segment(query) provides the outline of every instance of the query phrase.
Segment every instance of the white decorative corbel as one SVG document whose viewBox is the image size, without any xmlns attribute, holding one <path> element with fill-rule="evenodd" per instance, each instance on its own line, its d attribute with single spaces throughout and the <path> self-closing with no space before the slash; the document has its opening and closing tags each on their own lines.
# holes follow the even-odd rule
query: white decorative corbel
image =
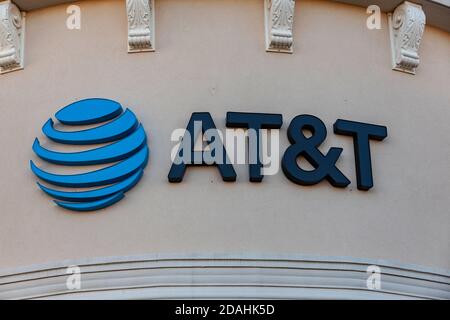
<svg viewBox="0 0 450 320">
<path fill-rule="evenodd" d="M 420 5 L 405 1 L 395 9 L 393 13 L 388 15 L 391 46 L 392 64 L 393 70 L 414 74 L 419 64 L 419 55 L 418 53 L 420 44 L 423 34 L 426 20 L 425 15 Z"/>
<path fill-rule="evenodd" d="M 126 5 L 128 21 L 128 53 L 150 51 L 154 51 L 155 45 L 155 37 L 154 0 L 126 0 Z"/>
<path fill-rule="evenodd" d="M 23 69 L 24 63 L 24 48 L 25 26 L 25 13 L 21 13 L 17 7 L 10 0 L 6 1 L 0 2 L 0 72 L 1 74 L 21 69 Z"/>
<path fill-rule="evenodd" d="M 293 26 L 294 14 L 295 0 L 264 0 L 265 20 L 265 31 L 266 51 L 275 52 L 292 53 L 293 39 Z"/>
</svg>

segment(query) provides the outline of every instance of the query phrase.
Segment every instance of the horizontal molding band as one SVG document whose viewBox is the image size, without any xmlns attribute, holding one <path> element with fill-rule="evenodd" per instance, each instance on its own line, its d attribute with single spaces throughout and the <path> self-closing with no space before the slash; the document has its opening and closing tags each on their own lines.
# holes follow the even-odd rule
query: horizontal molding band
<svg viewBox="0 0 450 320">
<path fill-rule="evenodd" d="M 422 5 L 427 16 L 427 24 L 440 28 L 450 33 L 450 22 L 447 17 L 450 11 L 450 0 L 416 0 L 412 2 Z M 367 8 L 370 5 L 378 5 L 383 12 L 392 12 L 397 6 L 403 2 L 403 0 L 333 0 L 331 1 L 344 3 Z M 73 3 L 73 0 L 14 0 L 21 10 L 30 11 L 60 4 L 64 4 Z"/>
<path fill-rule="evenodd" d="M 369 260 L 340 257 L 321 257 L 298 255 L 218 254 L 203 254 L 181 255 L 169 255 L 148 255 L 70 260 L 54 263 L 0 271 L 0 299 L 173 299 L 197 298 L 214 299 L 239 298 L 252 299 L 264 298 L 275 299 L 301 299 L 305 298 L 334 299 L 450 299 L 450 271 L 411 265 L 394 263 L 383 260 Z M 81 270 L 81 288 L 77 290 L 67 290 L 66 283 L 68 277 L 67 266 L 78 265 Z M 366 283 L 368 277 L 367 268 L 371 265 L 376 265 L 381 268 L 381 290 L 369 290 Z"/>
<path fill-rule="evenodd" d="M 334 0 L 334 2 L 342 2 L 348 4 L 366 7 L 370 10 L 366 13 L 372 12 L 368 5 L 379 5 L 374 12 L 384 11 L 388 13 L 388 23 L 391 51 L 391 69 L 415 75 L 420 62 L 419 48 L 425 28 L 425 24 L 433 25 L 450 32 L 450 5 L 450 0 L 416 0 L 417 3 L 401 0 L 379 1 L 374 3 L 366 1 L 342 0 Z M 4 33 L 11 35 L 8 45 L 0 43 L 0 55 L 7 57 L 0 62 L 0 74 L 24 69 L 25 45 L 25 13 L 19 10 L 31 10 L 67 2 L 63 0 L 32 1 L 10 0 L 4 1 L 0 0 L 0 12 L 6 22 L 2 28 Z M 295 16 L 295 1 L 287 0 L 264 0 L 265 50 L 269 52 L 288 53 L 293 53 L 294 36 L 293 32 Z M 155 9 L 155 0 L 125 0 L 128 28 L 128 53 L 149 52 L 155 51 Z M 81 8 L 76 6 L 72 8 L 79 20 Z M 370 29 L 375 28 L 379 29 L 382 25 L 366 26 Z M 409 23 L 393 23 L 393 19 L 398 22 L 407 21 Z M 73 28 L 80 29 L 80 21 Z M 14 23 L 20 19 L 20 23 Z"/>
</svg>

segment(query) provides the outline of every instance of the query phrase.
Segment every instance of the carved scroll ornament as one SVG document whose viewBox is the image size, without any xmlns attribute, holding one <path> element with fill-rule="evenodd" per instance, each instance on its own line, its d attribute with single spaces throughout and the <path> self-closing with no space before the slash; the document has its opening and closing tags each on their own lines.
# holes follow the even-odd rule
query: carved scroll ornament
<svg viewBox="0 0 450 320">
<path fill-rule="evenodd" d="M 126 0 L 128 23 L 128 51 L 131 52 L 154 51 L 154 0 Z"/>
<path fill-rule="evenodd" d="M 420 62 L 418 53 L 425 26 L 426 18 L 421 6 L 416 4 L 405 1 L 395 9 L 395 11 L 389 16 L 392 58 L 393 69 L 396 70 L 414 74 Z"/>
<path fill-rule="evenodd" d="M 266 36 L 266 50 L 268 51 L 292 53 L 293 37 L 293 26 L 294 16 L 295 0 L 265 0 L 265 14 Z"/>
<path fill-rule="evenodd" d="M 0 73 L 5 73 L 23 68 L 24 48 L 24 29 L 25 21 L 19 9 L 11 1 L 0 2 Z"/>
</svg>

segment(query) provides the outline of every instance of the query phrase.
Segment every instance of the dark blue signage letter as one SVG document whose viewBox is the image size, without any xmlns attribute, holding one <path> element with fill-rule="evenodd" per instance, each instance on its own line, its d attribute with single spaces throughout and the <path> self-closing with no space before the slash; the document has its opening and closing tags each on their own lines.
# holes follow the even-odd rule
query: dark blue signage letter
<svg viewBox="0 0 450 320">
<path fill-rule="evenodd" d="M 325 155 L 317 148 L 325 139 L 327 134 L 326 128 L 322 121 L 316 117 L 311 115 L 299 115 L 292 120 L 288 129 L 288 139 L 292 145 L 288 147 L 283 156 L 282 163 L 282 169 L 285 174 L 292 182 L 302 185 L 314 185 L 326 178 L 334 187 L 346 187 L 350 182 L 340 170 L 336 167 L 336 163 L 343 149 L 341 148 L 330 148 L 329 152 Z M 303 157 L 314 166 L 315 170 L 303 170 L 297 163 L 297 157 Z M 303 134 L 303 130 L 309 130 L 312 134 L 309 138 Z"/>
<path fill-rule="evenodd" d="M 261 142 L 260 139 L 261 129 L 279 129 L 282 125 L 282 114 L 253 113 L 231 112 L 227 112 L 226 126 L 232 128 L 240 128 L 253 129 L 256 133 L 256 148 L 250 145 L 251 141 L 249 139 L 249 150 L 256 150 L 256 158 L 255 156 L 256 163 L 249 163 L 249 178 L 251 182 L 261 182 L 263 178 L 261 171 L 262 167 L 260 156 L 260 147 Z"/>
<path fill-rule="evenodd" d="M 214 141 L 218 137 L 207 138 L 207 143 L 209 144 L 213 143 L 220 144 L 220 148 L 222 152 L 222 157 L 213 163 L 209 163 L 205 162 L 205 154 L 208 152 L 213 153 L 217 151 L 194 151 L 194 146 L 199 134 L 203 134 L 208 130 L 217 130 L 210 113 L 206 112 L 196 112 L 192 114 L 188 124 L 186 130 L 183 140 L 190 139 L 190 148 L 187 150 L 181 147 L 177 154 L 177 161 L 173 163 L 168 176 L 169 182 L 181 182 L 185 173 L 187 165 L 216 165 L 224 181 L 236 181 L 236 173 L 233 167 L 227 159 L 228 159 L 226 151 L 221 141 Z M 190 157 L 183 158 L 183 153 L 187 152 L 191 153 Z M 197 129 L 195 125 L 196 121 L 202 125 Z M 209 154 L 208 158 L 214 158 L 214 155 Z M 199 164 L 193 159 L 200 159 Z M 188 161 L 184 160 L 180 160 L 180 158 L 185 159 L 189 159 Z"/>
</svg>

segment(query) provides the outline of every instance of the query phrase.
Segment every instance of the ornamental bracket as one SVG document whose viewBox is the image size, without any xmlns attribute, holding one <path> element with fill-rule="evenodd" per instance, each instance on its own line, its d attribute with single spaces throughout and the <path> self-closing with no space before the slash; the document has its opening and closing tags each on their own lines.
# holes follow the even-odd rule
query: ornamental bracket
<svg viewBox="0 0 450 320">
<path fill-rule="evenodd" d="M 155 30 L 154 7 L 154 0 L 126 0 L 126 5 L 128 24 L 128 52 L 130 53 L 151 51 L 155 51 Z"/>
<path fill-rule="evenodd" d="M 264 0 L 265 20 L 265 35 L 266 51 L 270 52 L 293 53 L 293 26 L 294 14 L 295 0 Z"/>
<path fill-rule="evenodd" d="M 421 6 L 407 1 L 405 1 L 395 9 L 393 13 L 388 14 L 389 30 L 391 45 L 392 69 L 412 74 L 416 74 L 416 69 L 419 65 L 419 55 L 418 53 L 425 26 L 426 18 Z"/>
<path fill-rule="evenodd" d="M 2 74 L 18 70 L 23 69 L 24 65 L 24 49 L 25 27 L 25 13 L 20 12 L 17 6 L 8 0 L 6 1 L 0 2 L 0 74 Z"/>
</svg>

